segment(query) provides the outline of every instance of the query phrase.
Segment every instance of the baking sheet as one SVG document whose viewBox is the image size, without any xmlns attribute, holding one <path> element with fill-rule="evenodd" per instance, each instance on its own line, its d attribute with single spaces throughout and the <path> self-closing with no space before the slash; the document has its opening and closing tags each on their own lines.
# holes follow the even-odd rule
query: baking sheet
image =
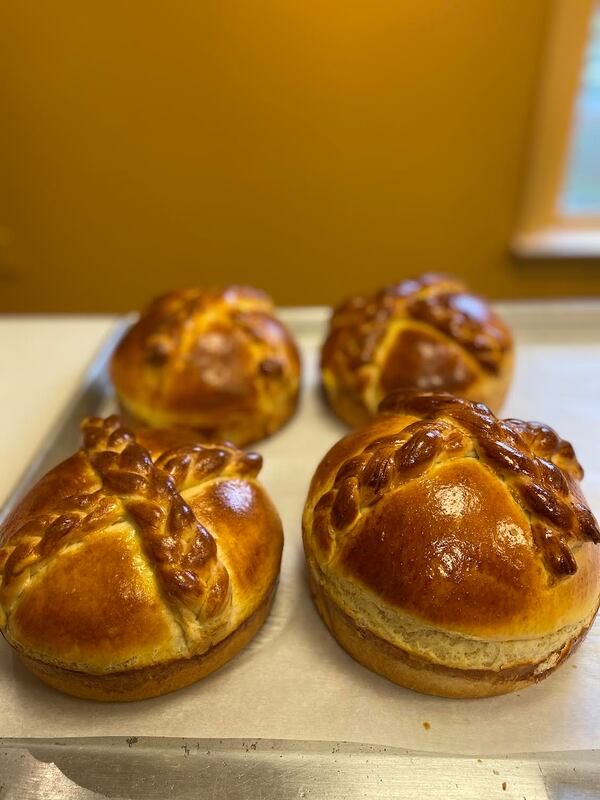
<svg viewBox="0 0 600 800">
<path fill-rule="evenodd" d="M 358 665 L 337 645 L 318 618 L 306 588 L 300 532 L 300 517 L 308 482 L 320 458 L 345 430 L 324 407 L 317 386 L 317 349 L 323 333 L 324 313 L 318 310 L 288 314 L 303 351 L 305 384 L 301 408 L 291 424 L 259 447 L 266 462 L 261 476 L 283 516 L 286 541 L 278 594 L 269 620 L 253 642 L 228 665 L 199 683 L 171 695 L 129 704 L 103 704 L 73 699 L 48 688 L 27 672 L 3 640 L 0 644 L 0 732 L 6 737 L 179 736 L 210 738 L 257 738 L 364 742 L 430 752 L 484 754 L 600 748 L 600 628 L 597 623 L 576 655 L 544 683 L 515 694 L 482 700 L 457 701 L 425 696 L 400 688 Z M 547 421 L 573 442 L 587 474 L 583 487 L 594 511 L 600 511 L 600 452 L 596 440 L 600 419 L 600 306 L 539 305 L 502 308 L 518 339 L 517 372 L 505 415 Z M 102 363 L 98 363 L 92 399 L 101 414 L 112 410 Z"/>
<path fill-rule="evenodd" d="M 11 788 L 5 796 L 22 800 L 101 800 L 108 797 L 118 800 L 163 800 L 167 797 L 189 800 L 207 796 L 214 800 L 247 800 L 251 798 L 270 798 L 274 800 L 346 800 L 359 797 L 368 800 L 422 800 L 429 797 L 438 800 L 586 800 L 600 796 L 600 758 L 589 752 L 486 758 L 426 754 L 387 747 L 336 742 L 301 742 L 292 740 L 147 738 L 131 737 L 117 739 L 53 740 L 0 740 L 0 797 L 4 797 L 2 786 Z"/>
</svg>

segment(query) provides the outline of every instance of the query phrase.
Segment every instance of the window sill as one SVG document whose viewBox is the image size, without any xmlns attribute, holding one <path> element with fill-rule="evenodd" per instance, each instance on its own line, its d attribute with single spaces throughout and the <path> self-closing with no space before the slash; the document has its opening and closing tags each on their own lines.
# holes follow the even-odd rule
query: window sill
<svg viewBox="0 0 600 800">
<path fill-rule="evenodd" d="M 517 234 L 513 240 L 511 246 L 512 252 L 519 257 L 526 258 L 600 258 L 600 227 L 572 229 L 558 228 L 542 229 L 526 233 Z"/>
</svg>

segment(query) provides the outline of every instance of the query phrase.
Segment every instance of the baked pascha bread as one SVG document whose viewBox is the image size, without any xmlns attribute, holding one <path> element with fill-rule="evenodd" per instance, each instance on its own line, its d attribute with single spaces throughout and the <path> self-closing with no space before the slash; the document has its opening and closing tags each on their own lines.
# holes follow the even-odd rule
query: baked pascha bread
<svg viewBox="0 0 600 800">
<path fill-rule="evenodd" d="M 514 691 L 545 678 L 578 646 L 593 620 L 600 598 L 600 531 L 578 487 L 583 473 L 571 446 L 545 424 L 496 419 L 487 407 L 445 394 L 394 393 L 383 402 L 379 419 L 339 441 L 324 458 L 312 479 L 303 519 L 304 544 L 311 588 L 317 608 L 334 637 L 359 662 L 399 684 L 426 693 L 452 697 L 482 697 Z"/>
<path fill-rule="evenodd" d="M 449 276 L 426 274 L 418 278 L 387 287 L 368 297 L 356 297 L 346 302 L 333 313 L 327 338 L 322 349 L 321 369 L 324 389 L 330 404 L 337 415 L 351 426 L 360 426 L 375 416 L 381 399 L 396 390 L 444 391 L 485 403 L 495 411 L 499 411 L 509 386 L 513 369 L 513 346 L 510 331 L 484 300 L 470 293 L 463 283 Z"/>
<path fill-rule="evenodd" d="M 300 382 L 300 362 L 297 348 L 289 332 L 275 316 L 271 300 L 263 292 L 245 287 L 230 287 L 222 290 L 190 289 L 169 294 L 155 300 L 119 343 L 112 360 L 112 378 L 119 401 L 131 422 L 157 427 L 185 426 L 198 430 L 207 440 L 229 440 L 242 447 L 272 434 L 290 418 L 296 407 Z"/>
<path fill-rule="evenodd" d="M 24 498 L 0 529 L 0 626 L 5 637 L 26 664 L 41 680 L 68 694 L 99 700 L 136 700 L 170 692 L 198 680 L 227 662 L 253 637 L 266 618 L 274 594 L 282 549 L 282 530 L 278 514 L 256 478 L 262 464 L 259 454 L 242 452 L 231 445 L 199 444 L 196 436 L 178 431 L 170 441 L 168 432 L 141 431 L 135 438 L 114 416 L 105 420 L 89 419 L 83 423 L 84 441 L 82 449 L 44 476 Z"/>
</svg>

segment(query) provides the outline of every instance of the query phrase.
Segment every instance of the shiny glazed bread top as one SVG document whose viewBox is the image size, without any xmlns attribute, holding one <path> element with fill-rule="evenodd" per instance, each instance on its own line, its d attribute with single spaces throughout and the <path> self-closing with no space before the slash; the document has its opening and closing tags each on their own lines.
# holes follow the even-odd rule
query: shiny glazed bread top
<svg viewBox="0 0 600 800">
<path fill-rule="evenodd" d="M 438 627 L 478 635 L 513 636 L 542 635 L 589 617 L 597 607 L 600 590 L 600 530 L 578 487 L 583 473 L 571 446 L 544 424 L 498 419 L 485 407 L 447 394 L 395 393 L 382 402 L 380 419 L 341 440 L 323 459 L 313 479 L 305 509 L 304 532 L 307 553 L 321 573 L 324 584 L 344 582 L 394 608 Z"/>
<path fill-rule="evenodd" d="M 508 329 L 484 300 L 470 293 L 463 283 L 452 277 L 433 274 L 427 274 L 382 289 L 371 296 L 355 297 L 336 309 L 330 321 L 330 330 L 322 351 L 322 369 L 325 386 L 335 410 L 353 425 L 373 416 L 381 399 L 393 390 L 445 390 L 474 399 L 484 400 L 498 409 L 506 390 L 512 368 L 512 338 Z"/>
<path fill-rule="evenodd" d="M 85 420 L 83 448 L 46 475 L 25 497 L 0 530 L 0 612 L 3 633 L 13 645 L 39 660 L 97 673 L 138 667 L 201 652 L 228 634 L 252 610 L 246 578 L 228 552 L 233 548 L 244 550 L 255 573 L 264 573 L 255 583 L 260 593 L 264 577 L 269 585 L 276 577 L 281 546 L 281 529 L 278 517 L 255 478 L 261 466 L 260 455 L 242 452 L 230 444 L 201 445 L 193 435 L 175 432 L 170 443 L 166 433 L 148 439 L 153 455 L 115 418 Z M 247 537 L 239 523 L 239 512 L 227 498 L 234 491 L 247 495 Z M 216 510 L 212 502 L 212 531 L 203 521 L 199 509 L 218 489 L 221 500 Z M 228 542 L 234 522 L 240 543 Z M 264 526 L 265 534 L 256 534 L 259 524 Z M 271 536 L 272 545 L 265 548 L 265 538 Z"/>
<path fill-rule="evenodd" d="M 112 361 L 112 375 L 120 402 L 133 418 L 157 427 L 184 425 L 200 430 L 211 438 L 228 438 L 240 445 L 262 438 L 277 429 L 292 413 L 296 402 L 300 379 L 300 364 L 297 348 L 285 326 L 275 317 L 272 301 L 262 292 L 244 286 L 212 290 L 190 289 L 169 294 L 155 300 L 119 343 Z"/>
</svg>

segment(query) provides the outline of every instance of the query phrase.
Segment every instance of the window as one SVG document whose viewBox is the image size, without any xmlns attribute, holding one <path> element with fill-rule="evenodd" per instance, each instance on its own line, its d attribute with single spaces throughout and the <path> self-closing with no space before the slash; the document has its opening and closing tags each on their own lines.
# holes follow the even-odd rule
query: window
<svg viewBox="0 0 600 800">
<path fill-rule="evenodd" d="M 564 186 L 560 204 L 562 212 L 567 215 L 596 214 L 600 215 L 600 1 L 595 8 L 592 20 L 591 34 L 586 53 L 579 94 L 575 104 L 575 118 Z"/>
<path fill-rule="evenodd" d="M 543 66 L 531 148 L 529 170 L 519 228 L 513 244 L 516 254 L 526 256 L 600 256 L 600 0 L 555 0 Z"/>
</svg>

